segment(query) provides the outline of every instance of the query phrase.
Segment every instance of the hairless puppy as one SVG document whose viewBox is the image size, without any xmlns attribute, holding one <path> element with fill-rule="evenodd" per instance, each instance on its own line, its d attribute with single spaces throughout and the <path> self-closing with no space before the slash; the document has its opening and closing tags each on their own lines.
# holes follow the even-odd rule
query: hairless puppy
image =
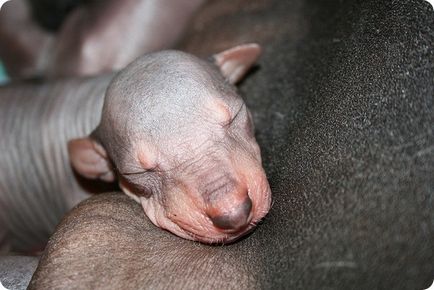
<svg viewBox="0 0 434 290">
<path fill-rule="evenodd" d="M 219 68 L 188 54 L 172 51 L 161 52 L 147 55 L 135 61 L 113 79 L 107 90 L 100 124 L 89 137 L 70 141 L 68 146 L 72 164 L 77 171 L 85 177 L 113 181 L 116 176 L 123 191 L 141 204 L 146 214 L 154 224 L 185 238 L 211 243 L 232 241 L 248 231 L 268 212 L 270 205 L 270 191 L 266 177 L 261 165 L 260 150 L 254 138 L 253 124 L 250 113 L 232 85 L 238 81 L 255 61 L 260 51 L 259 46 L 252 44 L 236 47 L 215 56 L 215 62 Z"/>
<path fill-rule="evenodd" d="M 111 181 L 117 179 L 124 192 L 142 204 L 144 210 L 153 223 L 185 238 L 210 243 L 231 241 L 248 232 L 269 210 L 271 197 L 267 180 L 261 165 L 260 151 L 254 137 L 251 116 L 243 101 L 237 94 L 233 84 L 240 80 L 259 56 L 260 48 L 255 43 L 235 47 L 214 56 L 214 64 L 179 51 L 164 51 L 145 55 L 131 64 L 114 78 L 110 75 L 93 79 L 62 81 L 44 85 L 20 84 L 0 88 L 0 110 L 3 117 L 0 162 L 1 166 L 0 185 L 0 222 L 8 225 L 9 233 L 19 249 L 33 247 L 35 242 L 44 243 L 61 216 L 76 203 L 87 196 L 71 170 L 67 159 L 66 142 L 70 140 L 68 147 L 72 165 L 77 173 L 87 178 Z M 89 137 L 76 138 L 91 133 Z"/>
<path fill-rule="evenodd" d="M 0 13 L 0 57 L 3 61 L 11 78 L 48 77 L 94 75 L 121 69 L 137 57 L 145 53 L 171 48 L 180 40 L 191 17 L 205 0 L 109 0 L 105 1 L 87 0 L 15 0 L 5 4 Z"/>
</svg>

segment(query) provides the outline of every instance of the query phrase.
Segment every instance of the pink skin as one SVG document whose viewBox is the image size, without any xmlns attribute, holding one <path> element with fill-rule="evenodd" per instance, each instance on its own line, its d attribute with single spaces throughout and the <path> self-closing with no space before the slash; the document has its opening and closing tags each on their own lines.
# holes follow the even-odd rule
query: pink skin
<svg viewBox="0 0 434 290">
<path fill-rule="evenodd" d="M 44 30 L 32 19 L 30 9 L 25 0 L 15 0 L 5 3 L 0 12 L 0 57 L 3 61 L 10 77 L 15 78 L 45 77 L 52 78 L 72 76 L 95 75 L 121 69 L 136 58 L 145 53 L 174 47 L 181 38 L 191 18 L 196 11 L 206 0 L 120 0 L 90 1 L 73 10 L 65 19 L 58 32 L 52 33 Z"/>
<path fill-rule="evenodd" d="M 255 44 L 246 44 L 224 51 L 214 56 L 214 65 L 181 52 L 161 52 L 147 55 L 133 63 L 113 79 L 107 91 L 100 124 L 90 136 L 70 141 L 68 147 L 72 165 L 78 173 L 86 177 L 112 181 L 117 177 L 120 186 L 126 194 L 141 204 L 146 214 L 154 224 L 181 237 L 206 243 L 226 243 L 234 241 L 253 229 L 270 209 L 271 193 L 261 162 L 260 149 L 254 137 L 254 128 L 251 115 L 241 97 L 237 95 L 233 84 L 240 80 L 259 56 L 260 48 Z"/>
<path fill-rule="evenodd" d="M 72 12 L 59 31 L 57 40 L 54 46 L 53 55 L 48 66 L 48 76 L 60 76 L 95 75 L 99 73 L 122 69 L 133 60 L 144 53 L 170 48 L 174 46 L 180 38 L 191 17 L 204 0 L 109 0 L 107 1 L 96 1 L 90 5 L 83 5 Z"/>
<path fill-rule="evenodd" d="M 142 204 L 145 213 L 155 225 L 186 239 L 195 240 L 207 243 L 231 242 L 253 229 L 256 224 L 264 217 L 269 210 L 271 201 L 271 192 L 261 162 L 260 150 L 254 138 L 250 136 L 243 136 L 244 145 L 222 153 L 218 148 L 211 149 L 204 137 L 207 134 L 198 134 L 193 137 L 206 153 L 200 156 L 198 160 L 187 160 L 179 156 L 190 156 L 189 152 L 202 152 L 196 148 L 184 148 L 180 145 L 171 147 L 171 152 L 155 148 L 152 155 L 155 159 L 150 163 L 157 164 L 159 169 L 171 181 L 164 191 L 164 199 L 159 195 L 153 195 L 149 197 L 138 196 L 133 194 L 125 180 L 120 180 L 120 185 L 124 192 Z M 231 211 L 245 200 L 246 195 L 252 200 L 252 208 L 246 222 L 241 227 L 234 229 L 223 229 L 215 226 L 209 216 L 220 216 Z M 203 199 L 203 189 L 208 181 L 220 175 L 224 175 L 226 180 L 229 176 L 235 181 L 236 185 L 231 192 L 228 192 L 214 204 Z M 174 158 L 182 167 L 171 170 Z M 220 138 L 224 138 L 224 128 L 219 128 L 222 132 L 213 132 L 222 134 Z M 153 167 L 153 165 L 147 164 L 143 168 Z M 138 156 L 137 160 L 143 160 L 142 156 Z M 149 145 L 136 147 L 149 148 Z"/>
</svg>

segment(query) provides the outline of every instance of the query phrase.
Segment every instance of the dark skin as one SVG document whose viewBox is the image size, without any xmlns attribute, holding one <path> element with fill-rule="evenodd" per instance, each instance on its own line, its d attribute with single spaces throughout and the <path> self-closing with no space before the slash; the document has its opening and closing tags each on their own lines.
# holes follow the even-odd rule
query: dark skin
<svg viewBox="0 0 434 290">
<path fill-rule="evenodd" d="M 238 253 L 228 254 L 228 250 L 237 250 L 239 243 L 228 247 L 213 247 L 181 239 L 157 228 L 143 215 L 141 207 L 123 194 L 119 192 L 98 195 L 87 200 L 71 211 L 62 221 L 50 241 L 29 286 L 29 289 L 90 289 L 196 289 L 258 289 L 255 272 L 244 271 L 245 267 L 239 260 Z"/>
</svg>

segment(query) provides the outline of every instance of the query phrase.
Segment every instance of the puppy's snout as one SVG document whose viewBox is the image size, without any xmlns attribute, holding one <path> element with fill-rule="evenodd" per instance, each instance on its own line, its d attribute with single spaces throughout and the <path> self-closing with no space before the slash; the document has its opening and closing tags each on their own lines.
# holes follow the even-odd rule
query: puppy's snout
<svg viewBox="0 0 434 290">
<path fill-rule="evenodd" d="M 223 230 L 237 231 L 246 227 L 250 222 L 251 218 L 252 202 L 250 198 L 246 194 L 246 198 L 240 203 L 232 207 L 228 210 L 223 209 L 221 210 L 214 210 L 209 212 L 208 215 L 211 220 L 216 227 Z"/>
</svg>

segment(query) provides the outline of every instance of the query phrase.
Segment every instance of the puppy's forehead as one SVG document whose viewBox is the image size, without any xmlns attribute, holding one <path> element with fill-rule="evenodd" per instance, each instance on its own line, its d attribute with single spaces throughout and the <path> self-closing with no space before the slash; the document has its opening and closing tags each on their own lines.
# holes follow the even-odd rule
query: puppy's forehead
<svg viewBox="0 0 434 290">
<path fill-rule="evenodd" d="M 117 75 L 112 81 L 107 91 L 103 111 L 103 126 L 108 130 L 120 131 L 130 136 L 142 135 L 151 138 L 164 138 L 168 136 L 179 136 L 183 138 L 202 129 L 207 133 L 209 123 L 215 122 L 214 113 L 221 107 L 223 112 L 237 107 L 241 99 L 236 94 L 235 87 L 226 82 L 217 67 L 210 63 L 188 54 L 177 51 L 164 51 L 146 55 L 133 62 Z"/>
<path fill-rule="evenodd" d="M 178 51 L 164 51 L 145 55 L 129 65 L 115 77 L 110 86 L 110 91 L 117 94 L 124 93 L 131 95 L 166 95 L 190 92 L 189 96 L 196 95 L 197 92 L 204 93 L 209 91 L 218 90 L 224 81 L 218 70 L 211 64 L 191 55 Z"/>
<path fill-rule="evenodd" d="M 146 114 L 152 112 L 158 115 L 177 112 L 178 114 L 183 112 L 194 113 L 205 107 L 204 105 L 211 102 L 215 99 L 221 99 L 226 103 L 230 103 L 236 94 L 235 88 L 225 80 L 215 65 L 189 54 L 178 51 L 164 51 L 145 55 L 130 64 L 113 79 L 107 91 L 105 107 L 123 114 L 130 114 L 134 112 Z"/>
</svg>

